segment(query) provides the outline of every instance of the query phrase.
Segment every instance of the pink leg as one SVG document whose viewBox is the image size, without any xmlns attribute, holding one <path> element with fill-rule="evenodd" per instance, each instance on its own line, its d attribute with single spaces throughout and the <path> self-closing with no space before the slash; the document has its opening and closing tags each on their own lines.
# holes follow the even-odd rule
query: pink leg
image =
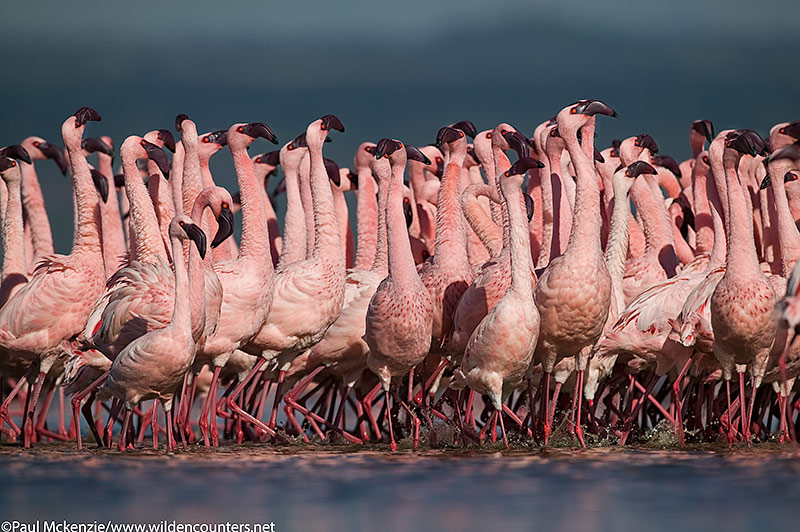
<svg viewBox="0 0 800 532">
<path fill-rule="evenodd" d="M 631 431 L 634 420 L 635 419 L 658 380 L 655 375 L 654 375 L 644 393 L 642 398 L 635 404 L 632 411 L 624 423 L 622 433 L 619 444 L 620 446 L 624 446 Z"/>
<path fill-rule="evenodd" d="M 210 447 L 209 416 L 212 411 L 211 418 L 216 429 L 216 408 L 211 410 L 213 402 L 214 406 L 216 402 L 217 386 L 222 367 L 215 365 L 212 378 L 208 392 L 203 404 L 199 420 L 199 427 L 206 447 Z"/>
<path fill-rule="evenodd" d="M 285 442 L 285 438 L 279 435 L 270 427 L 263 423 L 263 421 L 256 419 L 237 404 L 235 398 L 239 396 L 252 378 L 257 375 L 260 368 L 267 360 L 260 356 L 258 360 L 246 378 L 241 382 L 237 386 L 227 399 L 228 408 L 235 414 L 239 416 L 244 420 L 259 428 L 271 436 Z"/>
<path fill-rule="evenodd" d="M 104 442 L 100 435 L 96 424 L 92 415 L 91 409 L 97 387 L 107 378 L 109 372 L 105 372 L 82 391 L 72 397 L 73 417 L 73 426 L 75 427 L 77 442 L 77 449 L 82 450 L 80 417 L 79 416 L 79 410 L 82 410 L 96 441 L 97 445 L 102 447 Z M 92 397 L 90 401 L 85 404 L 85 410 L 81 408 L 83 402 L 87 396 Z"/>
<path fill-rule="evenodd" d="M 282 390 L 286 372 L 282 370 L 279 373 L 279 377 L 277 382 L 275 395 L 272 410 L 270 417 L 269 423 L 269 427 L 274 431 L 277 425 L 277 415 L 280 404 L 283 399 L 283 395 Z"/>
<path fill-rule="evenodd" d="M 503 439 L 504 445 L 506 449 L 510 449 L 509 448 L 507 437 L 507 433 L 504 424 L 502 412 L 498 412 L 497 417 L 499 418 L 502 432 L 503 434 Z M 508 408 L 505 404 L 503 405 L 504 409 Z"/>
<path fill-rule="evenodd" d="M 728 437 L 729 449 L 731 448 L 733 440 L 733 422 L 732 417 L 733 413 L 732 409 L 730 391 L 730 381 L 726 379 L 726 388 L 728 409 L 727 416 L 727 421 L 729 430 L 728 433 Z"/>
<path fill-rule="evenodd" d="M 33 362 L 28 368 L 22 378 L 19 379 L 14 387 L 0 406 L 0 429 L 2 429 L 4 422 L 8 422 L 12 428 L 19 436 L 20 430 L 14 423 L 9 413 L 9 406 L 33 373 L 35 369 L 35 365 Z"/>
<path fill-rule="evenodd" d="M 643 396 L 640 402 L 647 400 L 649 400 L 669 423 L 675 425 L 675 421 L 674 417 L 669 414 L 655 397 L 653 397 L 651 393 L 648 393 L 644 396 Z M 635 387 L 644 393 L 645 389 L 635 378 L 633 381 Z"/>
<path fill-rule="evenodd" d="M 153 402 L 151 422 L 152 429 L 153 445 L 153 450 L 158 450 L 158 435 L 159 431 L 157 419 L 157 410 L 156 406 L 158 402 L 154 400 Z M 169 448 L 169 442 L 168 444 L 168 450 Z"/>
<path fill-rule="evenodd" d="M 562 386 L 562 382 L 556 382 L 552 396 L 553 398 L 550 404 L 547 414 L 546 423 L 549 428 L 550 426 L 551 431 L 554 424 L 554 416 L 560 393 Z M 548 437 L 550 433 L 549 431 Z"/>
<path fill-rule="evenodd" d="M 125 411 L 125 416 L 123 422 L 122 430 L 120 436 L 118 444 L 118 450 L 122 452 L 126 451 L 127 447 L 127 438 L 132 412 L 133 411 L 126 408 Z"/>
<path fill-rule="evenodd" d="M 420 443 L 420 435 L 419 437 L 420 427 L 421 423 L 419 419 L 411 410 L 409 406 L 402 401 L 399 395 L 394 392 L 395 400 L 399 402 L 402 408 L 404 408 L 410 417 L 412 421 L 413 427 L 413 445 L 415 449 L 419 447 Z"/>
<path fill-rule="evenodd" d="M 174 438 L 172 423 L 172 412 L 171 408 L 169 409 L 165 409 L 167 440 L 168 444 L 167 449 L 169 451 L 173 451 L 177 448 L 177 444 Z M 185 441 L 184 443 L 184 449 L 185 447 Z"/>
<path fill-rule="evenodd" d="M 263 419 L 263 412 L 267 401 L 268 393 L 271 387 L 271 383 L 268 379 L 263 385 L 259 399 L 255 417 L 258 419 Z M 263 438 L 263 434 L 257 430 L 254 435 L 257 440 L 261 440 Z"/>
<path fill-rule="evenodd" d="M 549 390 L 550 372 L 545 372 L 543 375 L 543 388 L 544 390 L 542 398 L 543 403 L 542 410 L 544 417 L 543 430 L 545 447 L 548 443 L 550 434 L 552 429 L 551 422 L 549 418 Z"/>
<path fill-rule="evenodd" d="M 46 373 L 40 372 L 36 380 L 32 399 L 29 403 L 26 413 L 23 428 L 24 448 L 29 448 L 35 433 L 34 420 L 35 411 L 42 387 L 46 378 Z"/>
<path fill-rule="evenodd" d="M 58 399 L 59 409 L 58 428 L 59 434 L 65 438 L 65 441 L 71 439 L 70 435 L 66 428 L 64 408 L 65 408 L 65 399 L 64 388 L 60 387 L 58 389 Z"/>
<path fill-rule="evenodd" d="M 575 416 L 576 416 L 575 433 L 582 448 L 586 447 L 583 436 L 581 425 L 582 404 L 584 371 L 579 369 L 577 379 L 577 406 Z"/>
<path fill-rule="evenodd" d="M 675 380 L 672 387 L 672 393 L 674 409 L 675 410 L 674 423 L 676 434 L 678 436 L 681 447 L 685 446 L 684 437 L 684 432 L 682 411 L 681 398 L 682 382 L 692 362 L 692 358 L 689 358 Z"/>
<path fill-rule="evenodd" d="M 746 400 L 744 378 L 744 374 L 740 372 L 738 375 L 739 379 L 740 401 L 742 434 L 745 441 L 749 447 L 750 433 L 748 422 L 747 424 L 748 418 L 746 408 Z"/>
<path fill-rule="evenodd" d="M 111 447 L 112 443 L 113 429 L 113 425 L 115 424 L 117 416 L 119 412 L 122 407 L 122 402 L 115 398 L 112 403 L 112 407 L 109 413 L 109 416 L 107 424 L 105 428 L 105 437 L 107 442 L 107 446 Z"/>
<path fill-rule="evenodd" d="M 151 426 L 156 406 L 155 400 L 152 405 L 142 418 L 142 420 L 136 442 L 139 443 L 143 442 L 147 428 Z M 157 437 L 157 431 L 153 428 L 154 436 Z"/>
<path fill-rule="evenodd" d="M 746 440 L 749 447 L 750 443 L 750 428 L 754 407 L 755 399 L 757 390 L 753 381 L 753 387 L 752 385 L 750 400 L 746 418 L 747 433 Z"/>
<path fill-rule="evenodd" d="M 363 398 L 363 402 L 365 413 L 370 422 L 377 440 L 381 440 L 382 437 L 380 428 L 374 416 L 372 403 L 373 403 L 374 398 L 380 390 L 383 384 L 379 383 L 374 386 L 374 388 Z"/>
</svg>

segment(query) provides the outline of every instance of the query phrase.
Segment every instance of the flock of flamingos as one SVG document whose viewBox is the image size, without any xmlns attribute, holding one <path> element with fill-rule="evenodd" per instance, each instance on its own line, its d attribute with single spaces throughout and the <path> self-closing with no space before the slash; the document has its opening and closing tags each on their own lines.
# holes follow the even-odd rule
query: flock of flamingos
<svg viewBox="0 0 800 532">
<path fill-rule="evenodd" d="M 336 115 L 323 116 L 278 151 L 251 156 L 247 149 L 259 138 L 279 144 L 266 123 L 238 123 L 225 130 L 198 135 L 196 124 L 183 113 L 175 119 L 179 142 L 167 128 L 126 138 L 116 151 L 111 137 L 85 138 L 85 126 L 101 116 L 86 106 L 62 122 L 63 148 L 36 136 L 0 150 L 3 261 L 0 291 L 0 438 L 29 446 L 36 441 L 81 439 L 86 426 L 98 445 L 112 446 L 115 427 L 120 451 L 151 435 L 156 449 L 163 433 L 169 450 L 192 443 L 219 446 L 220 435 L 236 441 L 332 441 L 353 444 L 408 439 L 408 445 L 471 445 L 499 439 L 547 445 L 554 431 L 584 447 L 585 435 L 624 443 L 662 424 L 673 428 L 676 441 L 794 441 L 799 407 L 792 390 L 800 369 L 799 289 L 800 223 L 800 122 L 775 124 L 766 140 L 750 129 L 715 131 L 709 120 L 696 120 L 688 130 L 692 157 L 682 162 L 658 153 L 657 143 L 647 133 L 627 138 L 601 151 L 594 147 L 596 117 L 617 115 L 602 101 L 582 99 L 536 127 L 532 139 L 505 122 L 480 133 L 467 121 L 440 128 L 431 145 L 417 147 L 389 138 L 358 146 L 351 171 L 322 156 L 330 132 L 345 130 Z M 72 253 L 56 255 L 35 165 L 50 158 L 71 178 L 75 216 Z M 231 151 L 239 189 L 236 195 L 214 184 L 208 160 L 225 146 Z M 351 230 L 345 193 L 357 195 L 357 231 Z M 282 232 L 272 205 L 276 193 L 287 195 Z M 272 194 L 266 188 L 278 165 L 285 177 Z M 243 219 L 239 243 L 232 236 L 237 210 Z M 47 426 L 50 407 L 58 408 L 58 427 Z M 123 173 L 112 171 L 116 153 Z"/>
</svg>

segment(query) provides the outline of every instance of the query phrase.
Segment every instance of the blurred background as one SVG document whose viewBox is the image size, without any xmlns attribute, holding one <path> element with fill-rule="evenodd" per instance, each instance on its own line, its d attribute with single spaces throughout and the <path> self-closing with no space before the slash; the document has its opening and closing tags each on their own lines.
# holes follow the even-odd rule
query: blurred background
<svg viewBox="0 0 800 532">
<path fill-rule="evenodd" d="M 60 143 L 60 123 L 80 106 L 88 105 L 100 111 L 104 121 L 88 126 L 86 136 L 112 135 L 118 148 L 125 136 L 159 128 L 174 128 L 174 115 L 187 112 L 202 132 L 225 128 L 237 121 L 265 121 L 284 143 L 303 131 L 309 122 L 328 112 L 340 116 L 347 130 L 324 148 L 341 166 L 351 166 L 353 152 L 360 142 L 390 136 L 418 145 L 434 142 L 437 128 L 461 119 L 472 120 L 481 131 L 506 120 L 530 135 L 534 127 L 577 98 L 602 98 L 620 113 L 619 119 L 599 119 L 596 145 L 606 147 L 612 139 L 647 132 L 657 140 L 662 152 L 680 160 L 689 156 L 688 129 L 693 119 L 711 119 L 717 128 L 748 127 L 765 134 L 773 123 L 800 118 L 800 73 L 796 58 L 800 3 L 795 0 L 725 0 L 650 2 L 571 0 L 495 0 L 491 2 L 470 0 L 379 2 L 375 0 L 309 0 L 294 2 L 177 0 L 156 2 L 149 0 L 122 3 L 75 0 L 68 2 L 0 2 L 3 24 L 0 40 L 5 78 L 1 84 L 0 145 L 17 143 L 32 133 Z M 69 184 L 47 160 L 38 166 L 58 252 L 70 250 L 72 206 Z M 216 183 L 237 190 L 229 152 L 223 151 L 211 161 Z M 250 151 L 255 154 L 275 148 L 259 140 Z"/>
</svg>

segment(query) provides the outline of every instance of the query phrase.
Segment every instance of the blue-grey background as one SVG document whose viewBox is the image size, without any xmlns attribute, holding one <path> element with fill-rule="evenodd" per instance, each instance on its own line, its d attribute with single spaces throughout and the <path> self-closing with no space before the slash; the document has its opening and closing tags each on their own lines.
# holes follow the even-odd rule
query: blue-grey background
<svg viewBox="0 0 800 532">
<path fill-rule="evenodd" d="M 597 144 L 606 146 L 612 138 L 647 132 L 653 135 L 666 153 L 684 159 L 688 153 L 687 134 L 690 121 L 705 117 L 721 127 L 749 127 L 764 133 L 775 122 L 800 118 L 800 76 L 796 56 L 800 2 L 732 0 L 611 1 L 473 0 L 380 2 L 373 0 L 278 2 L 247 0 L 225 2 L 200 0 L 112 2 L 74 0 L 69 2 L 0 2 L 2 63 L 0 145 L 14 143 L 33 133 L 59 142 L 59 124 L 80 106 L 89 105 L 100 111 L 104 121 L 90 126 L 86 135 L 111 134 L 119 145 L 125 136 L 173 126 L 176 113 L 188 113 L 203 131 L 225 128 L 235 121 L 266 121 L 284 142 L 301 132 L 308 122 L 325 113 L 337 113 L 348 130 L 325 148 L 342 166 L 351 164 L 353 150 L 361 141 L 393 136 L 418 145 L 431 142 L 439 126 L 468 118 L 481 130 L 506 120 L 526 131 L 578 98 L 603 98 L 621 114 L 619 120 L 600 119 Z M 68 252 L 71 242 L 71 204 L 68 185 L 50 162 L 38 165 L 59 252 Z M 237 189 L 227 151 L 214 158 L 212 169 L 219 184 Z M 260 143 L 253 150 L 272 149 Z"/>
</svg>

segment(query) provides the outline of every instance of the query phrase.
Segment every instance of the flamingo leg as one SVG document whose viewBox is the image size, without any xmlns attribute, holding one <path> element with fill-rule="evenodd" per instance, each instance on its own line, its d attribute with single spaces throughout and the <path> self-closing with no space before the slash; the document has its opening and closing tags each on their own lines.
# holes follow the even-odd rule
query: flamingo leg
<svg viewBox="0 0 800 532">
<path fill-rule="evenodd" d="M 744 372 L 738 372 L 739 382 L 739 392 L 741 413 L 740 417 L 742 429 L 742 434 L 743 438 L 749 447 L 750 432 L 747 420 L 748 420 L 745 390 L 744 377 Z"/>
<path fill-rule="evenodd" d="M 385 390 L 385 395 L 386 415 L 389 427 L 390 441 L 390 448 L 393 452 L 397 450 L 397 444 L 394 437 L 393 430 L 392 417 L 390 405 L 390 395 L 389 390 Z"/>
<path fill-rule="evenodd" d="M 655 375 L 651 378 L 650 382 L 645 390 L 642 398 L 633 406 L 633 410 L 627 417 L 624 423 L 620 440 L 619 445 L 624 446 L 631 431 L 634 420 L 638 414 L 648 397 L 651 393 L 658 379 Z"/>
<path fill-rule="evenodd" d="M 209 417 L 213 400 L 211 399 L 217 395 L 217 386 L 222 367 L 220 366 L 215 366 L 210 386 L 206 397 L 203 404 L 199 420 L 199 427 L 206 447 L 210 447 Z M 216 409 L 214 409 L 212 414 L 215 427 L 216 425 Z"/>
<path fill-rule="evenodd" d="M 272 409 L 269 421 L 269 427 L 274 431 L 277 425 L 277 415 L 279 407 L 283 399 L 283 386 L 286 372 L 282 369 L 279 373 Z"/>
<path fill-rule="evenodd" d="M 79 414 L 79 410 L 83 412 L 84 416 L 88 423 L 96 442 L 99 447 L 103 447 L 104 443 L 100 435 L 92 415 L 92 406 L 96 393 L 96 389 L 106 378 L 109 372 L 105 372 L 82 391 L 74 395 L 71 401 L 73 408 L 73 426 L 75 427 L 78 451 L 82 449 L 81 432 L 81 428 Z M 89 399 L 82 408 L 81 404 L 88 395 Z"/>
<path fill-rule="evenodd" d="M 118 445 L 118 450 L 122 452 L 126 451 L 127 447 L 126 442 L 132 414 L 132 409 L 126 408 L 123 423 L 122 429 L 119 440 Z"/>
<path fill-rule="evenodd" d="M 583 436 L 583 432 L 581 428 L 582 400 L 583 395 L 582 391 L 583 387 L 584 370 L 578 370 L 576 387 L 577 403 L 575 415 L 576 420 L 575 425 L 575 433 L 582 448 L 586 447 Z"/>
<path fill-rule="evenodd" d="M 374 415 L 372 402 L 373 403 L 374 398 L 380 390 L 382 385 L 378 382 L 373 388 L 364 398 L 362 402 L 364 406 L 365 413 L 370 422 L 377 440 L 381 440 L 382 437 L 381 430 Z"/>
<path fill-rule="evenodd" d="M 19 435 L 20 430 L 14 423 L 9 413 L 9 407 L 13 400 L 17 395 L 30 377 L 35 369 L 35 364 L 31 364 L 28 368 L 23 376 L 18 380 L 16 384 L 0 406 L 0 429 L 2 429 L 4 422 L 8 422 L 14 431 Z"/>
<path fill-rule="evenodd" d="M 33 396 L 26 410 L 23 427 L 24 448 L 30 448 L 35 433 L 34 420 L 35 411 L 40 394 L 46 378 L 46 373 L 40 371 L 35 382 Z"/>
</svg>

